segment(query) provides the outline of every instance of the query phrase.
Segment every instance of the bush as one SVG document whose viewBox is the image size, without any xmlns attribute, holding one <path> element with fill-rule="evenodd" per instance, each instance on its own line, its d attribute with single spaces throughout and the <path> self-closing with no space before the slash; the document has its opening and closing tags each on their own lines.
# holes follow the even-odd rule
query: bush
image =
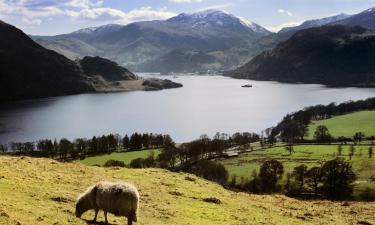
<svg viewBox="0 0 375 225">
<path fill-rule="evenodd" d="M 260 169 L 259 176 L 262 188 L 262 192 L 273 192 L 278 191 L 281 189 L 280 188 L 277 184 L 278 180 L 283 176 L 284 170 L 282 163 L 274 159 L 270 160 L 268 160 L 263 163 Z"/>
<path fill-rule="evenodd" d="M 228 176 L 228 172 L 225 167 L 221 164 L 213 161 L 207 160 L 202 160 L 198 162 L 197 162 L 195 166 L 190 169 L 192 173 L 193 173 L 208 180 L 209 180 L 223 184 L 227 183 Z"/>
<path fill-rule="evenodd" d="M 125 167 L 125 163 L 123 161 L 115 160 L 109 160 L 105 162 L 104 167 Z"/>
<path fill-rule="evenodd" d="M 375 190 L 372 190 L 372 189 L 368 187 L 364 189 L 359 196 L 360 198 L 360 200 L 369 201 L 375 201 Z"/>
<path fill-rule="evenodd" d="M 130 167 L 133 168 L 144 168 L 144 163 L 145 165 L 144 161 L 146 161 L 142 158 L 135 158 L 137 159 L 133 159 L 130 163 Z"/>
</svg>

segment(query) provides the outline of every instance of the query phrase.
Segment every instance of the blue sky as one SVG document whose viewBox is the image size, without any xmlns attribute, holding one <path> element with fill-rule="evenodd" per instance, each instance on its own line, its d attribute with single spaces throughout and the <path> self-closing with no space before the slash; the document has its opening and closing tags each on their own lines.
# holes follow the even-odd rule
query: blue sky
<svg viewBox="0 0 375 225">
<path fill-rule="evenodd" d="M 168 18 L 183 12 L 195 12 L 207 9 L 217 9 L 222 10 L 237 16 L 244 17 L 269 29 L 275 31 L 284 26 L 292 25 L 300 23 L 305 20 L 325 17 L 343 13 L 353 14 L 375 6 L 375 0 L 230 0 L 131 0 L 133 1 L 125 0 L 0 0 L 0 19 L 6 22 L 13 24 L 22 29 L 27 33 L 32 34 L 48 35 L 66 33 L 82 28 L 113 23 L 127 24 L 133 22 L 145 20 L 162 19 Z"/>
</svg>

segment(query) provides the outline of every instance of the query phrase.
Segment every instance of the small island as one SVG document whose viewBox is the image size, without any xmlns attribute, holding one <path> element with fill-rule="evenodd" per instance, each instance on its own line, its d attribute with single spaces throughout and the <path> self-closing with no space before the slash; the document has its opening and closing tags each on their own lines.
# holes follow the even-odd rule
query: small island
<svg viewBox="0 0 375 225">
<path fill-rule="evenodd" d="M 243 85 L 240 87 L 247 88 L 252 88 L 253 86 L 249 84 L 245 84 L 247 85 Z"/>
</svg>

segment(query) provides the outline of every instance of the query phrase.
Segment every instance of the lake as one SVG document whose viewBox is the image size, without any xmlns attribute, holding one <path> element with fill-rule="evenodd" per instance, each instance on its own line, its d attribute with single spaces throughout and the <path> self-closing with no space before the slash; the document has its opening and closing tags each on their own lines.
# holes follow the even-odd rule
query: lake
<svg viewBox="0 0 375 225">
<path fill-rule="evenodd" d="M 115 93 L 85 94 L 34 100 L 3 104 L 0 108 L 0 143 L 7 143 L 11 141 L 34 141 L 42 138 L 59 139 L 63 137 L 71 139 L 112 133 L 129 134 L 136 132 L 148 132 L 170 134 L 175 141 L 180 142 L 193 140 L 203 134 L 213 135 L 217 132 L 223 132 L 231 134 L 235 132 L 259 132 L 278 123 L 286 114 L 311 105 L 362 99 L 375 96 L 375 88 L 329 88 L 321 85 L 291 84 L 234 79 L 220 76 L 199 76 L 185 75 L 176 77 L 168 76 L 163 77 L 184 84 L 183 88 L 150 92 L 142 91 Z M 253 88 L 241 88 L 246 84 L 252 84 Z"/>
</svg>

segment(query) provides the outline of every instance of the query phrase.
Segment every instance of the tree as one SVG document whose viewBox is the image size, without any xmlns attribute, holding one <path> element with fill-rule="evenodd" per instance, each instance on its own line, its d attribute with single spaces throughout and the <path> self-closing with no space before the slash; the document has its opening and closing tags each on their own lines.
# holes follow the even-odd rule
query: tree
<svg viewBox="0 0 375 225">
<path fill-rule="evenodd" d="M 307 171 L 307 166 L 303 164 L 298 166 L 293 169 L 293 173 L 292 174 L 296 181 L 297 182 L 299 183 L 299 191 L 302 191 L 305 181 L 305 179 Z"/>
<path fill-rule="evenodd" d="M 318 196 L 318 189 L 321 178 L 321 168 L 319 167 L 313 167 L 307 171 L 306 175 L 306 179 L 308 186 L 312 188 L 314 191 L 315 196 Z"/>
<path fill-rule="evenodd" d="M 287 144 L 285 147 L 285 149 L 289 152 L 289 156 L 290 154 L 291 156 L 294 151 L 293 145 L 291 144 Z"/>
<path fill-rule="evenodd" d="M 273 192 L 277 190 L 277 183 L 278 181 L 282 176 L 284 172 L 284 168 L 281 162 L 278 161 L 274 159 L 270 160 L 268 160 L 263 163 L 260 169 L 259 176 L 261 183 L 262 187 L 262 191 L 267 192 Z"/>
<path fill-rule="evenodd" d="M 350 160 L 351 160 L 355 153 L 355 149 L 354 145 L 351 145 L 349 149 L 349 156 Z"/>
<path fill-rule="evenodd" d="M 344 161 L 344 159 L 340 158 L 335 159 L 324 163 L 321 169 L 321 179 L 323 184 L 322 187 L 322 191 L 325 197 L 335 200 L 347 199 L 351 197 L 353 192 L 353 183 L 357 177 L 353 171 L 352 166 L 349 162 Z"/>
<path fill-rule="evenodd" d="M 330 143 L 332 139 L 332 136 L 331 136 L 327 127 L 323 125 L 319 125 L 316 129 L 314 135 L 314 139 L 315 139 L 317 143 Z"/>
<path fill-rule="evenodd" d="M 365 134 L 362 132 L 356 132 L 353 137 L 354 141 L 358 143 L 359 143 L 365 138 Z"/>
<path fill-rule="evenodd" d="M 71 152 L 72 147 L 73 147 L 71 142 L 67 139 L 64 138 L 60 140 L 59 146 L 60 158 L 63 159 L 67 159 L 67 156 L 69 152 Z"/>
<path fill-rule="evenodd" d="M 342 153 L 343 149 L 342 145 L 338 145 L 337 150 L 337 154 L 338 156 L 342 156 Z"/>
<path fill-rule="evenodd" d="M 5 144 L 0 144 L 0 153 L 6 153 L 7 151 L 7 145 Z"/>
<path fill-rule="evenodd" d="M 124 150 L 126 150 L 130 148 L 130 140 L 128 136 L 129 135 L 125 135 L 123 139 L 122 138 L 122 142 Z"/>
<path fill-rule="evenodd" d="M 372 158 L 373 154 L 373 147 L 369 147 L 368 150 L 368 154 L 369 158 Z"/>
</svg>

